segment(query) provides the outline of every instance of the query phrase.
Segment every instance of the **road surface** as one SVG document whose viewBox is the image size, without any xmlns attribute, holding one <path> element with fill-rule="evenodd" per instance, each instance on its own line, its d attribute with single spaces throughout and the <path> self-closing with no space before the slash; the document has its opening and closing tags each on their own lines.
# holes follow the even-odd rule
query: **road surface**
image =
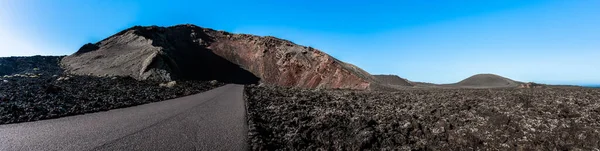
<svg viewBox="0 0 600 151">
<path fill-rule="evenodd" d="M 245 104 L 243 100 L 243 85 L 227 85 L 202 93 L 185 97 L 126 108 L 94 113 L 40 121 L 4 125 L 0 125 L 0 150 L 4 151 L 21 150 L 72 150 L 76 151 L 93 150 L 199 150 L 246 150 L 247 128 L 245 117 Z"/>
</svg>

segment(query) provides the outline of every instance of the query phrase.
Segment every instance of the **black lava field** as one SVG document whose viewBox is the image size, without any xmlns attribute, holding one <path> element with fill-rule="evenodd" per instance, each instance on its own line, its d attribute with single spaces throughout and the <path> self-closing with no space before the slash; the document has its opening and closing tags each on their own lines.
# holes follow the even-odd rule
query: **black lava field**
<svg viewBox="0 0 600 151">
<path fill-rule="evenodd" d="M 362 150 L 366 149 L 379 150 L 548 150 L 593 150 L 600 148 L 600 89 L 568 88 L 542 89 L 417 89 L 392 92 L 381 92 L 334 90 L 311 90 L 248 86 L 244 92 L 248 103 L 249 141 L 251 150 Z"/>
</svg>

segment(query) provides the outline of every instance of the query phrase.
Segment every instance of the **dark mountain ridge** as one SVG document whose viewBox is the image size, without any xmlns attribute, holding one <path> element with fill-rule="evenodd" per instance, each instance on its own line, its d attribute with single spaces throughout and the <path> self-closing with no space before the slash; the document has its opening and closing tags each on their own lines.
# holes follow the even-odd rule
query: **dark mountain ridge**
<svg viewBox="0 0 600 151">
<path fill-rule="evenodd" d="M 353 65 L 338 60 L 317 49 L 298 45 L 289 41 L 268 36 L 263 37 L 245 34 L 235 34 L 187 24 L 168 27 L 148 26 L 137 26 L 127 29 L 94 44 L 87 44 L 74 54 L 64 58 L 61 63 L 68 73 L 80 75 L 111 76 L 128 76 L 140 80 L 152 80 L 167 81 L 179 79 L 210 80 L 244 84 L 260 83 L 288 87 L 369 89 L 371 84 L 376 84 L 375 78 L 365 71 Z"/>
</svg>

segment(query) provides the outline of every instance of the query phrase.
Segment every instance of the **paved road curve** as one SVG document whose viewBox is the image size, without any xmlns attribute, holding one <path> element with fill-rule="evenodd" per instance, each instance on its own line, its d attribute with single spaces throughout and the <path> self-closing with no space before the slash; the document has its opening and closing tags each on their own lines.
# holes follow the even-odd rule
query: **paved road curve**
<svg viewBox="0 0 600 151">
<path fill-rule="evenodd" d="M 176 99 L 108 111 L 48 120 L 4 125 L 0 125 L 0 150 L 74 150 L 78 151 L 87 150 L 246 150 L 247 126 L 245 120 L 245 107 L 243 99 L 243 85 L 227 85 L 203 93 Z"/>
</svg>

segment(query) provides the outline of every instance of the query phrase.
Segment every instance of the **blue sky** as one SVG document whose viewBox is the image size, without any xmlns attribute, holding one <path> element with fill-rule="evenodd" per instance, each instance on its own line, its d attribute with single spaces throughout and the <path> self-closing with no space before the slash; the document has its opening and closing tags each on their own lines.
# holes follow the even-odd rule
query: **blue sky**
<svg viewBox="0 0 600 151">
<path fill-rule="evenodd" d="M 267 0 L 246 1 L 242 0 L 186 1 L 162 0 L 1 0 L 0 5 L 0 56 L 27 55 L 69 55 L 85 43 L 98 41 L 132 25 L 156 25 L 167 26 L 188 23 L 210 28 L 238 33 L 247 33 L 265 36 L 270 35 L 290 40 L 298 44 L 315 47 L 339 59 L 356 65 L 373 74 L 395 74 L 411 80 L 438 83 L 452 83 L 478 73 L 493 73 L 517 80 L 556 84 L 600 84 L 600 0 L 487 0 L 452 0 L 356 1 L 340 1 L 301 0 L 297 1 Z"/>
</svg>

